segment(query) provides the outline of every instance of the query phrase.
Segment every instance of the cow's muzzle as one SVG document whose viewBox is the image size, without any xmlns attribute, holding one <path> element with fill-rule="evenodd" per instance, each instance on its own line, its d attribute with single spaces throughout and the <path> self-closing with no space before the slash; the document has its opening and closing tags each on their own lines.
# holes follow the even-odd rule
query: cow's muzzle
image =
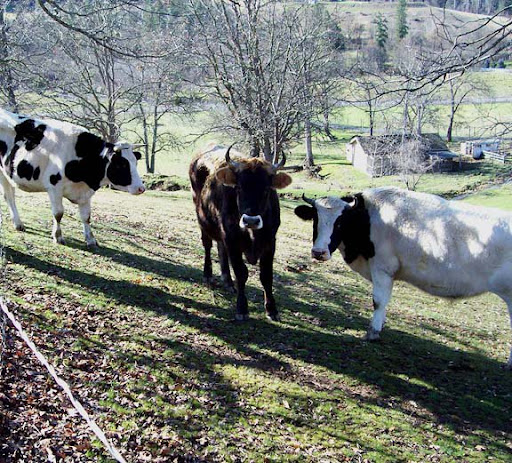
<svg viewBox="0 0 512 463">
<path fill-rule="evenodd" d="M 129 188 L 129 193 L 135 195 L 139 195 L 145 192 L 146 190 L 143 184 L 139 186 L 134 186 Z"/>
<path fill-rule="evenodd" d="M 250 216 L 244 213 L 241 217 L 239 224 L 240 228 L 244 230 L 247 229 L 258 230 L 262 228 L 263 226 L 263 221 L 261 216 L 260 215 L 254 216 Z"/>
<path fill-rule="evenodd" d="M 313 248 L 311 252 L 312 257 L 316 260 L 322 261 L 326 261 L 330 259 L 331 258 L 331 254 L 328 250 L 324 250 L 318 249 Z"/>
</svg>

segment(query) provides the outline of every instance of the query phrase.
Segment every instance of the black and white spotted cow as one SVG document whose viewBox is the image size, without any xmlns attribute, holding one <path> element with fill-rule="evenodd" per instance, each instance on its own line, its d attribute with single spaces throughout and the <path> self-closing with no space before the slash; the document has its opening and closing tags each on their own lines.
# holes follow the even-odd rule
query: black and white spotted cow
<svg viewBox="0 0 512 463">
<path fill-rule="evenodd" d="M 64 243 L 60 225 L 63 214 L 63 197 L 78 205 L 86 242 L 89 247 L 97 244 L 90 228 L 91 197 L 101 186 L 111 185 L 116 189 L 139 195 L 146 190 L 136 169 L 137 160 L 141 154 L 133 151 L 134 145 L 123 143 L 108 143 L 80 126 L 51 119 L 36 119 L 11 113 L 0 109 L 0 183 L 16 229 L 22 231 L 24 226 L 19 216 L 15 201 L 15 187 L 28 192 L 48 192 L 54 219 L 52 234 L 54 241 L 58 243 Z"/>
<path fill-rule="evenodd" d="M 330 197 L 313 200 L 303 197 L 311 206 L 301 205 L 295 209 L 296 215 L 305 220 L 313 220 L 313 237 L 312 257 L 320 261 L 328 261 L 336 249 L 340 250 L 347 264 L 354 270 L 373 283 L 374 314 L 366 336 L 371 340 L 378 339 L 386 318 L 386 308 L 391 296 L 394 280 L 403 280 L 432 295 L 449 298 L 471 297 L 487 292 L 495 293 L 506 302 L 512 322 L 512 214 L 498 210 L 474 206 L 455 201 L 448 201 L 434 195 L 423 194 L 390 187 L 364 190 L 361 194 L 346 198 Z M 512 349 L 507 366 L 512 369 Z"/>
</svg>

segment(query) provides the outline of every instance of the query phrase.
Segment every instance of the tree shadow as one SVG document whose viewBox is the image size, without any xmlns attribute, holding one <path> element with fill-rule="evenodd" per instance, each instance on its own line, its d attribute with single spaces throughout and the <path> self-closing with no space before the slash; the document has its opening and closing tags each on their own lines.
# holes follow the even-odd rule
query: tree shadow
<svg viewBox="0 0 512 463">
<path fill-rule="evenodd" d="M 351 377 L 378 390 L 378 398 L 366 398 L 362 402 L 368 404 L 373 401 L 383 408 L 390 407 L 393 398 L 399 397 L 402 406 L 410 400 L 433 413 L 438 421 L 462 430 L 468 427 L 506 433 L 512 431 L 510 412 L 512 408 L 512 375 L 504 371 L 501 364 L 476 352 L 462 353 L 440 343 L 397 330 L 385 329 L 381 343 L 369 343 L 343 331 L 346 326 L 343 309 L 338 313 L 324 313 L 326 319 L 321 330 L 306 324 L 299 325 L 289 313 L 283 310 L 284 322 L 276 323 L 257 317 L 244 324 L 232 323 L 233 311 L 217 304 L 205 304 L 187 296 L 171 294 L 163 289 L 100 276 L 49 263 L 38 258 L 7 248 L 8 259 L 51 275 L 56 275 L 72 284 L 105 296 L 118 302 L 161 314 L 172 320 L 206 333 L 232 346 L 243 358 L 226 355 L 219 359 L 216 353 L 200 357 L 205 366 L 197 368 L 206 375 L 213 374 L 213 364 L 221 362 L 255 368 L 287 380 L 293 367 L 284 359 L 288 358 L 323 367 L 337 374 Z M 121 264 L 156 273 L 167 278 L 181 278 L 186 275 L 199 281 L 202 273 L 196 269 L 111 249 L 99 248 L 98 253 Z M 307 303 L 296 298 L 292 289 L 282 282 L 275 285 L 279 307 L 293 306 L 293 311 L 310 316 L 318 316 Z M 349 323 L 351 328 L 364 330 L 369 320 L 353 313 Z M 294 380 L 315 388 L 309 377 L 295 375 Z M 170 338 L 160 342 L 172 345 L 177 341 Z"/>
</svg>

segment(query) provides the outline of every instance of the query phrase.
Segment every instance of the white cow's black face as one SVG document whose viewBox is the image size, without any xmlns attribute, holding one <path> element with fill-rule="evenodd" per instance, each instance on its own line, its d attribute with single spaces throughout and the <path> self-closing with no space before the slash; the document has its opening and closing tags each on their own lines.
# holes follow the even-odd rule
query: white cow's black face
<svg viewBox="0 0 512 463">
<path fill-rule="evenodd" d="M 109 161 L 107 166 L 106 175 L 110 183 L 117 189 L 122 191 L 126 191 L 132 194 L 140 194 L 144 192 L 145 188 L 137 170 L 137 160 L 140 159 L 140 153 L 134 152 L 130 144 L 122 143 L 117 143 L 109 155 Z"/>
<path fill-rule="evenodd" d="M 353 197 L 340 199 L 336 197 L 321 198 L 314 201 L 313 206 L 298 206 L 295 210 L 296 215 L 305 220 L 313 220 L 313 239 L 314 243 L 311 252 L 313 258 L 320 261 L 326 261 L 330 259 L 333 252 L 343 244 L 342 252 L 346 263 L 352 263 L 359 255 L 367 259 L 373 257 L 375 253 L 374 246 L 370 239 L 370 221 L 368 212 L 365 207 L 364 200 L 360 194 Z"/>
<path fill-rule="evenodd" d="M 320 261 L 325 261 L 329 260 L 341 241 L 338 219 L 342 214 L 344 209 L 350 206 L 347 202 L 335 197 L 319 198 L 314 203 L 313 207 L 304 205 L 298 206 L 295 210 L 296 215 L 305 220 L 313 220 L 313 239 L 314 243 L 311 252 L 313 258 Z"/>
</svg>

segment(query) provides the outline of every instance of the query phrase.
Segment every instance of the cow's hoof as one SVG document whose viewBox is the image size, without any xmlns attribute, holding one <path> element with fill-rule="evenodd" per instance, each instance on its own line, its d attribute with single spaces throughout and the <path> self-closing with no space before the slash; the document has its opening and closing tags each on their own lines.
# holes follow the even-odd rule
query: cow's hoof
<svg viewBox="0 0 512 463">
<path fill-rule="evenodd" d="M 54 243 L 61 245 L 65 245 L 66 243 L 63 237 L 54 237 Z"/>
<path fill-rule="evenodd" d="M 15 225 L 15 230 L 19 232 L 25 232 L 26 230 L 24 225 L 22 224 L 17 224 L 19 225 Z"/>
<path fill-rule="evenodd" d="M 97 248 L 98 246 L 98 244 L 96 240 L 94 239 L 86 242 L 88 248 L 90 249 Z"/>
<path fill-rule="evenodd" d="M 367 332 L 364 338 L 365 340 L 370 341 L 376 341 L 380 340 L 380 332 L 375 330 L 374 328 L 370 327 Z"/>
<path fill-rule="evenodd" d="M 209 287 L 211 287 L 213 283 L 213 278 L 211 277 L 203 277 L 203 284 L 204 284 Z"/>
<path fill-rule="evenodd" d="M 249 320 L 249 314 L 247 313 L 243 314 L 237 313 L 235 315 L 235 320 L 238 321 L 245 321 Z"/>
<path fill-rule="evenodd" d="M 268 311 L 266 314 L 267 318 L 273 321 L 280 321 L 280 317 L 278 313 L 276 312 L 272 313 L 268 313 Z"/>
</svg>

